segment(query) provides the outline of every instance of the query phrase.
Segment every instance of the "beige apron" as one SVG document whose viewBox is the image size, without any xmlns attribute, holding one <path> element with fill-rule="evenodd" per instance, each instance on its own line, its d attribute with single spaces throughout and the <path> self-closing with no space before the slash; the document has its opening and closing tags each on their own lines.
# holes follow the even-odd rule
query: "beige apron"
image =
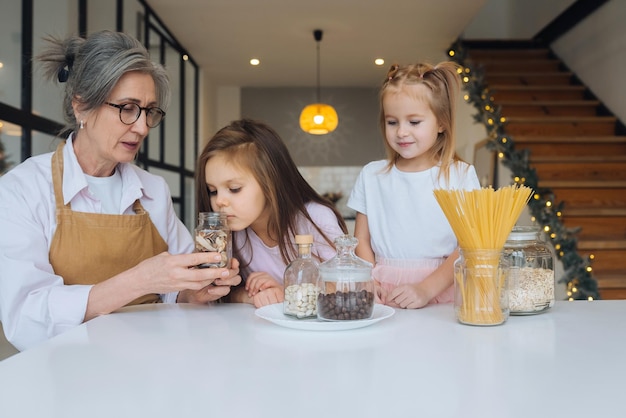
<svg viewBox="0 0 626 418">
<path fill-rule="evenodd" d="M 82 284 L 97 284 L 135 266 L 143 260 L 168 250 L 168 246 L 137 199 L 133 205 L 134 215 L 118 215 L 77 212 L 72 211 L 70 203 L 63 205 L 62 185 L 63 173 L 63 147 L 66 142 L 61 142 L 52 157 L 52 172 L 56 206 L 57 227 L 51 243 L 49 258 L 55 273 L 63 277 L 65 285 Z M 159 294 L 148 294 L 136 299 L 128 305 L 160 302 Z"/>
</svg>

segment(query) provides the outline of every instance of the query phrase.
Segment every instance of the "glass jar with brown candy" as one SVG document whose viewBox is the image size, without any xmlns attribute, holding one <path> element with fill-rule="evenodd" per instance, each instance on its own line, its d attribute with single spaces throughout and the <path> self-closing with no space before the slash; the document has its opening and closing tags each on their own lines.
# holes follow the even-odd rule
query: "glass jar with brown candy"
<svg viewBox="0 0 626 418">
<path fill-rule="evenodd" d="M 319 271 L 320 275 L 319 284 L 320 289 L 317 301 L 317 308 L 318 318 L 324 320 L 337 321 L 371 319 L 374 308 L 374 282 L 372 276 L 372 264 L 356 256 L 354 252 L 358 242 L 356 238 L 350 235 L 343 235 L 334 240 L 337 252 L 337 256 L 319 265 Z"/>
</svg>

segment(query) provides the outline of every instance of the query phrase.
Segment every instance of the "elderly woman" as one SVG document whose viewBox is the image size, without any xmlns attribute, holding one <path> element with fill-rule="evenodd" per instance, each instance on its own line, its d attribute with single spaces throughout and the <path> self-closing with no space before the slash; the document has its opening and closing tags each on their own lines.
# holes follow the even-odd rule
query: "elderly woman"
<svg viewBox="0 0 626 418">
<path fill-rule="evenodd" d="M 165 116 L 164 108 L 169 98 L 168 79 L 164 69 L 151 61 L 145 48 L 135 39 L 122 33 L 101 31 L 86 38 L 72 37 L 63 41 L 49 37 L 47 47 L 38 57 L 48 78 L 56 79 L 66 88 L 63 109 L 69 136 L 54 152 L 30 158 L 0 178 L 0 316 L 7 339 L 19 349 L 23 350 L 99 315 L 106 314 L 129 304 L 160 302 L 180 302 L 203 303 L 221 298 L 241 281 L 236 260 L 230 268 L 194 269 L 190 267 L 220 259 L 218 253 L 193 253 L 193 238 L 175 214 L 169 190 L 164 180 L 137 167 L 133 162 L 150 129 L 158 126 Z"/>
</svg>

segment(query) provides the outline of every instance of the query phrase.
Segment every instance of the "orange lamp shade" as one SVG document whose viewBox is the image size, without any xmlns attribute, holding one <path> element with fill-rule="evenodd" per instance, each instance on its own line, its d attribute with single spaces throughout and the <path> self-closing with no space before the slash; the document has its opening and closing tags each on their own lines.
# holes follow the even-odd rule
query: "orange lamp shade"
<svg viewBox="0 0 626 418">
<path fill-rule="evenodd" d="M 306 132 L 315 135 L 322 135 L 327 134 L 335 130 L 338 125 L 338 117 L 337 113 L 333 107 L 329 105 L 321 103 L 315 103 L 306 106 L 302 111 L 299 119 L 301 129 Z"/>
</svg>

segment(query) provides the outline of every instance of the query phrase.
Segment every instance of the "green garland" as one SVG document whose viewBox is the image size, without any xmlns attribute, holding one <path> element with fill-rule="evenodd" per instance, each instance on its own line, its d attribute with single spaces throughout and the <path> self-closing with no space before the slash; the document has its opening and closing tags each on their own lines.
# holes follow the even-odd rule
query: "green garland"
<svg viewBox="0 0 626 418">
<path fill-rule="evenodd" d="M 534 193 L 528 205 L 531 214 L 536 222 L 542 226 L 564 267 L 564 275 L 559 279 L 559 283 L 566 283 L 568 300 L 599 299 L 597 283 L 591 274 L 591 257 L 583 259 L 577 251 L 577 234 L 581 228 L 566 228 L 561 220 L 564 202 L 555 203 L 555 197 L 551 189 L 538 187 L 537 171 L 529 166 L 529 150 L 516 150 L 513 138 L 506 133 L 506 119 L 502 116 L 500 107 L 493 102 L 491 95 L 484 81 L 484 72 L 482 68 L 473 68 L 466 63 L 466 52 L 461 42 L 457 40 L 448 51 L 450 58 L 462 66 L 463 87 L 466 92 L 465 99 L 477 109 L 478 113 L 474 115 L 474 120 L 486 127 L 489 139 L 487 148 L 497 153 L 503 165 L 510 169 L 515 183 L 525 185 L 533 189 Z"/>
</svg>

